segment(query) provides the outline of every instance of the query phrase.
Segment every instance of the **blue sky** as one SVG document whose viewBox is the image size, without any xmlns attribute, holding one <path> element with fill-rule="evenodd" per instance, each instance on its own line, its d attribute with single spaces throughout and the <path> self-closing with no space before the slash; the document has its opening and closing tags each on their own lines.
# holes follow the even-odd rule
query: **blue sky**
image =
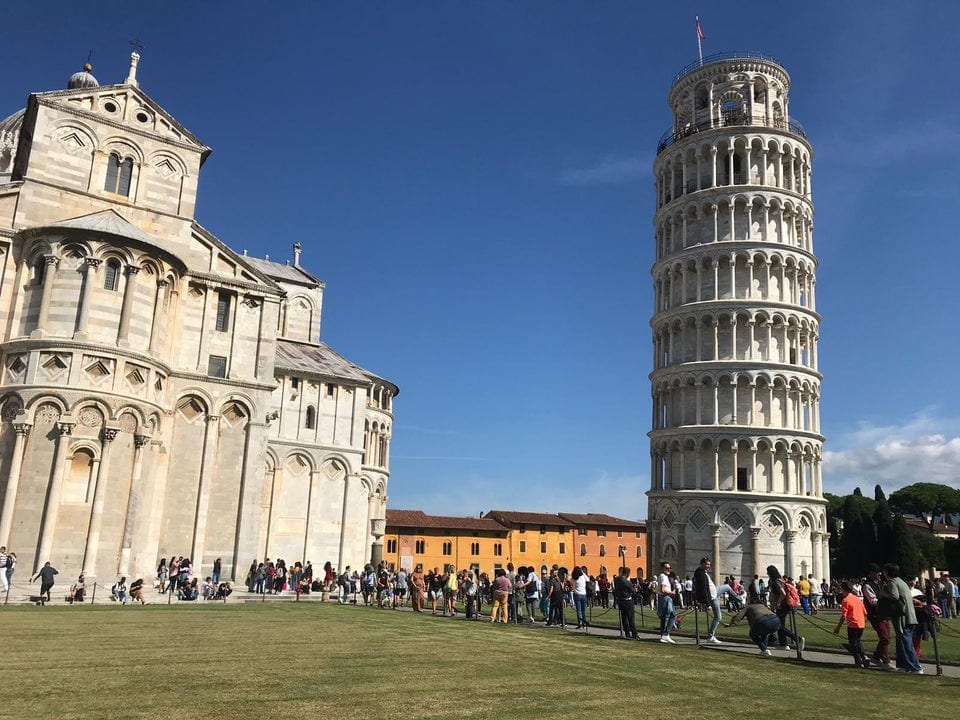
<svg viewBox="0 0 960 720">
<path fill-rule="evenodd" d="M 142 88 L 215 150 L 202 172 L 197 220 L 239 251 L 283 260 L 296 240 L 304 245 L 303 263 L 327 282 L 322 338 L 355 362 L 398 383 L 389 506 L 465 516 L 495 507 L 550 511 L 592 511 L 643 519 L 649 478 L 652 220 L 654 205 L 652 166 L 657 140 L 670 124 L 666 95 L 675 72 L 697 56 L 693 19 L 698 13 L 706 36 L 704 54 L 733 49 L 762 51 L 780 59 L 792 77 L 791 115 L 804 125 L 814 147 L 815 249 L 819 257 L 817 300 L 821 314 L 822 426 L 826 438 L 825 487 L 839 493 L 880 482 L 888 490 L 923 479 L 960 484 L 960 393 L 952 375 L 960 349 L 955 277 L 960 258 L 960 122 L 956 41 L 960 4 L 915 2 L 826 3 L 433 2 L 34 3 L 4 8 L 6 70 L 0 78 L 0 116 L 22 107 L 29 92 L 60 88 L 93 50 L 94 73 L 104 85 L 125 78 L 131 37 L 145 44 L 139 74 Z"/>
</svg>

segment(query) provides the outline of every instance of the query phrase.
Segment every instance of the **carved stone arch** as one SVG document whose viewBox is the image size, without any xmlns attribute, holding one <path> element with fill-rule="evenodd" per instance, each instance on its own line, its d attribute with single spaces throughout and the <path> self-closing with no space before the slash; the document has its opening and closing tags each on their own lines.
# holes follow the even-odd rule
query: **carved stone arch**
<svg viewBox="0 0 960 720">
<path fill-rule="evenodd" d="M 331 481 L 340 483 L 345 482 L 346 478 L 349 473 L 348 466 L 339 458 L 326 458 L 321 465 L 321 473 L 324 478 Z"/>
<path fill-rule="evenodd" d="M 90 438 L 78 437 L 70 442 L 68 449 L 67 460 L 70 461 L 76 452 L 81 451 L 86 451 L 90 453 L 94 461 L 98 462 L 101 460 L 102 448 L 102 443 L 95 441 Z"/>
<path fill-rule="evenodd" d="M 157 412 L 153 412 L 146 420 L 144 424 L 145 428 L 149 430 L 151 435 L 157 436 L 162 429 L 162 415 Z"/>
<path fill-rule="evenodd" d="M 200 386 L 191 385 L 181 389 L 176 398 L 175 405 L 179 404 L 179 400 L 189 395 L 198 397 L 204 406 L 204 412 L 208 412 L 210 408 L 213 408 L 216 404 L 208 391 Z"/>
<path fill-rule="evenodd" d="M 111 260 L 116 260 L 122 266 L 135 265 L 135 259 L 133 254 L 130 249 L 120 246 L 111 244 L 107 242 L 103 242 L 93 254 L 96 257 L 105 263 Z"/>
<path fill-rule="evenodd" d="M 42 405 L 51 404 L 56 407 L 61 414 L 66 414 L 70 405 L 63 396 L 57 393 L 46 392 L 29 399 L 24 408 L 28 413 L 31 421 L 33 421 L 33 415 Z"/>
<path fill-rule="evenodd" d="M 11 422 L 19 413 L 24 411 L 24 402 L 22 396 L 16 392 L 8 392 L 0 395 L 0 422 Z"/>
<path fill-rule="evenodd" d="M 187 423 L 194 424 L 202 421 L 208 414 L 209 405 L 205 402 L 204 398 L 194 393 L 185 393 L 180 396 L 175 403 L 176 413 L 184 419 Z"/>
<path fill-rule="evenodd" d="M 264 459 L 265 471 L 270 472 L 275 471 L 280 465 L 280 460 L 274 448 L 268 446 L 264 453 Z"/>
<path fill-rule="evenodd" d="M 51 139 L 58 141 L 70 154 L 91 156 L 96 148 L 100 146 L 100 139 L 95 129 L 78 118 L 72 118 L 58 121 L 50 133 Z"/>
<path fill-rule="evenodd" d="M 314 460 L 310 454 L 298 449 L 294 449 L 287 454 L 284 458 L 283 463 L 284 472 L 296 476 L 306 476 L 315 470 L 315 465 Z"/>
<path fill-rule="evenodd" d="M 174 175 L 187 176 L 187 165 L 179 156 L 167 150 L 153 152 L 148 159 L 148 164 L 157 169 L 159 174 L 163 177 L 168 178 Z M 165 172 L 161 170 L 166 167 L 170 168 Z"/>
<path fill-rule="evenodd" d="M 103 153 L 108 155 L 112 153 L 117 153 L 120 157 L 121 161 L 129 157 L 133 159 L 135 163 L 142 164 L 144 159 L 144 153 L 140 145 L 136 143 L 126 136 L 112 136 L 104 139 L 100 146 Z"/>
</svg>

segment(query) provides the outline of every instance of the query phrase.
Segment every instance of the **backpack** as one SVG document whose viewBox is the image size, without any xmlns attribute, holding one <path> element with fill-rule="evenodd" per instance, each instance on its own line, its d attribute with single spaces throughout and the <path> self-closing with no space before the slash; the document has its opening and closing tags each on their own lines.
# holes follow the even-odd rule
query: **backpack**
<svg viewBox="0 0 960 720">
<path fill-rule="evenodd" d="M 7 569 L 13 568 L 14 564 L 14 559 L 12 555 L 7 555 L 4 565 L 4 568 Z"/>
<path fill-rule="evenodd" d="M 794 609 L 800 607 L 800 598 L 796 587 L 791 583 L 783 582 L 784 596 L 784 603 L 789 607 Z"/>
<path fill-rule="evenodd" d="M 477 586 L 475 582 L 470 582 L 466 590 L 466 594 L 472 597 L 477 594 Z"/>
<path fill-rule="evenodd" d="M 878 599 L 876 607 L 876 615 L 878 619 L 885 620 L 895 620 L 906 614 L 905 610 L 901 601 L 889 595 L 881 595 Z"/>
</svg>

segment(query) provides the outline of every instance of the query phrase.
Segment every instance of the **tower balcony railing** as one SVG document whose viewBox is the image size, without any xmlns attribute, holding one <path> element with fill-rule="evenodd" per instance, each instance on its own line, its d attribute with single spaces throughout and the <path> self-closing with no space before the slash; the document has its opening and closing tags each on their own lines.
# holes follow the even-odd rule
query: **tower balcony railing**
<svg viewBox="0 0 960 720">
<path fill-rule="evenodd" d="M 686 75 L 700 68 L 720 61 L 738 59 L 755 59 L 774 63 L 782 68 L 783 66 L 780 61 L 770 55 L 755 51 L 746 51 L 734 50 L 732 51 L 725 51 L 709 55 L 691 63 L 685 66 L 677 73 L 673 79 L 672 84 L 674 84 Z"/>
<path fill-rule="evenodd" d="M 802 125 L 797 121 L 793 119 L 786 120 L 778 118 L 769 122 L 762 118 L 751 117 L 743 112 L 735 115 L 725 114 L 720 121 L 714 120 L 707 120 L 694 124 L 688 124 L 679 130 L 668 130 L 661 136 L 657 148 L 657 155 L 680 140 L 703 131 L 725 128 L 748 127 L 765 127 L 788 132 L 806 139 L 807 135 Z"/>
</svg>

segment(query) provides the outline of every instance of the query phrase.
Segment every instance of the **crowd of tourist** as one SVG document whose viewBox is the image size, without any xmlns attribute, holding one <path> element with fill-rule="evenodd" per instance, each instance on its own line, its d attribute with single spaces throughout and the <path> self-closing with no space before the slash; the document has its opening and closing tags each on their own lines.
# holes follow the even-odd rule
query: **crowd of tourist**
<svg viewBox="0 0 960 720">
<path fill-rule="evenodd" d="M 511 562 L 490 574 L 473 569 L 456 570 L 453 566 L 394 570 L 385 563 L 337 572 L 329 561 L 316 573 L 311 562 L 287 564 L 283 559 L 252 561 L 243 581 L 247 591 L 255 594 L 322 593 L 338 602 L 395 609 L 408 605 L 414 612 L 453 617 L 460 612 L 468 619 L 486 619 L 495 623 L 544 623 L 547 627 L 566 624 L 565 606 L 575 608 L 576 629 L 590 626 L 589 608 L 618 611 L 622 636 L 639 639 L 635 622 L 636 607 L 655 609 L 659 622 L 660 643 L 674 643 L 671 633 L 680 627 L 684 614 L 694 608 L 704 611 L 709 621 L 705 643 L 722 644 L 717 634 L 725 611 L 733 614 L 726 626 L 745 621 L 750 625 L 750 637 L 764 657 L 771 657 L 770 647 L 791 650 L 791 641 L 802 651 L 805 642 L 788 621 L 795 613 L 812 618 L 824 609 L 840 609 L 835 635 L 846 627 L 846 647 L 857 666 L 921 673 L 922 643 L 937 631 L 938 618 L 956 618 L 960 600 L 960 588 L 947 573 L 923 581 L 903 579 L 896 564 L 870 564 L 862 578 L 817 581 L 812 574 L 793 580 L 769 565 L 765 578 L 755 574 L 749 581 L 727 576 L 719 586 L 714 582 L 710 558 L 704 558 L 695 572 L 681 580 L 667 561 L 661 564 L 658 575 L 645 579 L 640 569 L 635 578 L 623 567 L 611 583 L 605 572 L 595 577 L 584 567 L 515 567 Z M 180 556 L 158 561 L 154 589 L 182 601 L 225 600 L 234 590 L 229 582 L 221 579 L 222 563 L 218 557 L 208 577 L 195 577 L 191 559 Z M 143 578 L 128 583 L 123 575 L 110 588 L 110 599 L 120 604 L 145 603 Z M 40 580 L 40 603 L 49 601 L 58 570 L 47 561 L 30 581 Z M 16 565 L 16 554 L 0 546 L 0 584 L 8 592 Z M 73 603 L 84 603 L 89 589 L 83 572 L 71 586 L 67 599 Z M 878 637 L 876 646 L 870 653 L 863 647 L 863 632 L 868 622 Z"/>
</svg>

